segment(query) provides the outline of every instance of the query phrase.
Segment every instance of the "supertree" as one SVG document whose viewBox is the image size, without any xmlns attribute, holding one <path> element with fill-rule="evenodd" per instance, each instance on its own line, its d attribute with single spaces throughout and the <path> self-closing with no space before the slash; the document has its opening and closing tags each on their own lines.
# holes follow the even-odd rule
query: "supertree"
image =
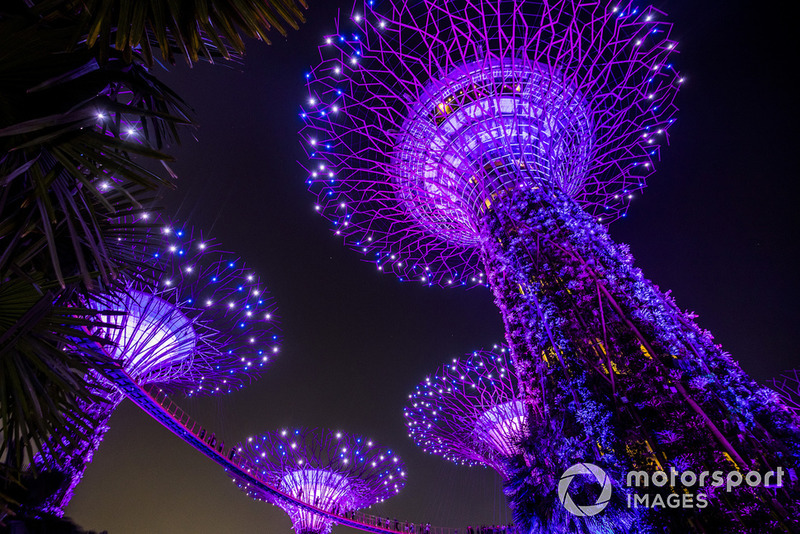
<svg viewBox="0 0 800 534">
<path fill-rule="evenodd" d="M 410 437 L 426 452 L 440 456 L 455 463 L 465 465 L 484 465 L 492 468 L 504 478 L 509 478 L 506 467 L 508 459 L 521 453 L 520 443 L 527 433 L 528 410 L 518 391 L 518 382 L 507 348 L 497 346 L 492 350 L 475 351 L 461 359 L 455 358 L 417 386 L 409 398 L 404 414 Z"/>
<path fill-rule="evenodd" d="M 138 244 L 136 257 L 142 258 L 137 277 L 126 281 L 123 289 L 100 295 L 87 303 L 87 307 L 99 311 L 98 326 L 91 331 L 94 351 L 100 347 L 140 385 L 156 385 L 163 390 L 195 395 L 228 393 L 245 385 L 252 374 L 264 368 L 279 350 L 274 314 L 275 306 L 256 274 L 237 256 L 224 251 L 212 240 L 192 239 L 191 231 L 180 228 L 164 227 L 157 238 L 149 245 Z M 92 433 L 59 443 L 60 451 L 45 448 L 37 459 L 40 468 L 59 471 L 66 476 L 65 484 L 38 509 L 61 516 L 107 430 L 110 416 L 125 396 L 98 372 L 86 375 L 86 384 L 99 399 L 97 403 L 83 407 L 92 423 Z"/>
<path fill-rule="evenodd" d="M 506 490 L 517 523 L 532 532 L 621 532 L 648 529 L 737 531 L 752 528 L 796 529 L 799 495 L 795 486 L 770 490 L 750 487 L 711 497 L 708 508 L 630 508 L 624 501 L 634 491 L 622 485 L 630 470 L 765 470 L 795 464 L 800 453 L 798 430 L 772 393 L 754 383 L 696 322 L 636 269 L 627 248 L 611 241 L 605 225 L 621 216 L 646 183 L 674 117 L 673 98 L 683 80 L 671 63 L 676 44 L 661 11 L 629 2 L 488 0 L 478 1 L 393 0 L 373 9 L 371 1 L 360 4 L 352 12 L 352 29 L 342 27 L 320 47 L 322 62 L 307 74 L 309 95 L 303 110 L 303 142 L 309 152 L 308 183 L 317 196 L 316 209 L 333 221 L 335 233 L 385 271 L 430 285 L 489 285 L 502 316 L 524 400 L 529 408 L 529 435 L 523 442 L 523 453 L 509 460 Z M 575 484 L 585 501 L 596 497 L 602 513 L 568 512 L 557 492 L 558 478 L 577 462 L 597 465 L 615 482 L 611 501 L 596 495 L 596 484 Z M 697 490 L 679 485 L 648 489 L 659 498 Z"/>
<path fill-rule="evenodd" d="M 396 494 L 404 487 L 406 474 L 404 463 L 391 450 L 375 445 L 371 440 L 337 431 L 300 429 L 289 429 L 251 437 L 237 447 L 237 454 L 248 466 L 248 472 L 254 473 L 274 487 L 298 500 L 335 515 L 371 506 Z M 253 498 L 267 501 L 281 508 L 290 516 L 296 534 L 326 534 L 331 531 L 333 520 L 261 491 L 240 480 L 234 479 L 241 489 Z"/>
</svg>

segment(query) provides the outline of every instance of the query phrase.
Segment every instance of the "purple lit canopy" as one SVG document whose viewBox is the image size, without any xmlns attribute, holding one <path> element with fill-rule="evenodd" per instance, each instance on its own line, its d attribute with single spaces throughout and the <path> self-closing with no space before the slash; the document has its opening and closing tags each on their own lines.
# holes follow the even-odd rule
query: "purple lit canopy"
<svg viewBox="0 0 800 534">
<path fill-rule="evenodd" d="M 332 221 L 335 231 L 382 270 L 391 270 L 403 279 L 446 285 L 485 283 L 478 255 L 487 234 L 481 227 L 481 214 L 500 196 L 513 189 L 532 190 L 542 183 L 557 186 L 605 224 L 626 213 L 628 204 L 644 186 L 674 116 L 673 99 L 681 80 L 668 58 L 677 44 L 669 38 L 671 27 L 653 7 L 639 8 L 627 3 L 580 3 L 564 0 L 543 6 L 528 2 L 423 2 L 395 1 L 373 10 L 370 1 L 356 7 L 348 21 L 320 47 L 322 62 L 308 73 L 308 95 L 301 114 L 306 123 L 301 136 L 309 154 L 308 183 L 317 196 L 316 209 Z"/>
<path fill-rule="evenodd" d="M 527 431 L 527 407 L 518 392 L 517 379 L 508 348 L 495 346 L 493 350 L 476 351 L 461 359 L 453 358 L 452 362 L 442 366 L 432 378 L 426 378 L 410 396 L 404 414 L 410 437 L 425 451 L 459 464 L 489 466 L 506 477 L 503 459 L 520 453 L 519 442 Z"/>
<path fill-rule="evenodd" d="M 337 431 L 297 429 L 288 429 L 252 437 L 237 447 L 238 454 L 245 459 L 253 473 L 273 486 L 297 499 L 327 511 L 338 514 L 371 506 L 396 494 L 405 486 L 405 465 L 391 450 L 376 446 L 371 440 Z M 321 534 L 330 532 L 332 524 L 331 520 L 266 494 L 240 481 L 235 482 L 253 498 L 269 501 L 283 509 L 291 518 L 295 532 Z"/>
<path fill-rule="evenodd" d="M 336 232 L 381 269 L 429 285 L 488 284 L 502 316 L 523 400 L 541 410 L 522 445 L 526 454 L 509 458 L 504 491 L 517 524 L 529 532 L 630 532 L 632 527 L 670 524 L 677 532 L 693 522 L 714 529 L 726 522 L 786 529 L 798 500 L 787 491 L 776 497 L 763 490 L 743 491 L 692 517 L 669 510 L 657 517 L 646 510 L 626 507 L 621 491 L 602 516 L 580 519 L 565 513 L 553 489 L 575 459 L 589 459 L 615 478 L 643 465 L 684 467 L 688 449 L 695 464 L 722 469 L 773 463 L 798 456 L 800 436 L 787 415 L 716 343 L 635 267 L 627 249 L 612 242 L 605 224 L 622 215 L 643 186 L 674 119 L 673 99 L 682 80 L 669 59 L 676 46 L 662 13 L 652 7 L 638 7 L 633 2 L 485 0 L 446 1 L 394 0 L 373 11 L 368 1 L 352 11 L 353 26 L 341 27 L 320 48 L 322 62 L 309 73 L 302 137 L 310 158 L 308 182 L 317 196 L 317 209 L 332 220 Z M 738 427 L 753 438 L 744 441 Z"/>
<path fill-rule="evenodd" d="M 96 327 L 92 333 L 109 341 L 103 348 L 114 360 L 120 362 L 129 375 L 140 384 L 157 384 L 166 390 L 183 392 L 189 395 L 226 393 L 243 386 L 252 372 L 262 369 L 278 351 L 278 337 L 275 332 L 274 305 L 254 272 L 246 268 L 241 258 L 220 250 L 212 240 L 192 239 L 189 230 L 164 227 L 151 248 L 136 251 L 145 257 L 139 280 L 129 282 L 125 291 L 97 297 L 87 306 L 101 311 L 99 321 L 108 325 Z M 87 378 L 88 386 L 108 402 L 85 407 L 94 422 L 93 434 L 63 445 L 65 460 L 56 461 L 62 454 L 44 454 L 37 462 L 66 473 L 66 483 L 41 509 L 61 516 L 105 434 L 111 414 L 123 399 L 123 394 L 93 372 Z"/>
<path fill-rule="evenodd" d="M 124 315 L 104 315 L 103 320 L 117 328 L 101 328 L 98 334 L 109 339 L 113 344 L 109 351 L 110 355 L 123 363 L 128 373 L 141 383 L 159 383 L 170 389 L 183 391 L 191 395 L 223 393 L 242 387 L 250 373 L 262 369 L 279 350 L 275 329 L 274 306 L 258 276 L 237 256 L 221 251 L 213 241 L 192 238 L 188 230 L 164 227 L 157 247 L 145 251 L 158 287 L 152 287 L 132 282 L 126 292 L 110 296 L 93 304 L 97 309 L 124 312 Z"/>
</svg>

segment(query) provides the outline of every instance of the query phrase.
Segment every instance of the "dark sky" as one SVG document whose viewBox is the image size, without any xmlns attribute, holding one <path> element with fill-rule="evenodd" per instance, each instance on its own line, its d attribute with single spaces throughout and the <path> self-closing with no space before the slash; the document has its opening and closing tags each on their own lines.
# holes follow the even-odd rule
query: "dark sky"
<svg viewBox="0 0 800 534">
<path fill-rule="evenodd" d="M 297 134 L 306 68 L 317 61 L 316 47 L 324 33 L 333 31 L 338 3 L 349 14 L 349 2 L 315 1 L 309 9 L 307 25 L 271 46 L 252 42 L 242 68 L 202 65 L 189 69 L 180 66 L 162 76 L 195 110 L 201 128 L 174 151 L 180 189 L 164 199 L 171 212 L 243 256 L 267 283 L 279 306 L 284 340 L 281 357 L 248 388 L 222 399 L 181 400 L 189 413 L 232 443 L 253 434 L 289 426 L 328 427 L 365 435 L 400 452 L 408 467 L 408 486 L 399 496 L 383 505 L 383 514 L 453 526 L 499 521 L 508 514 L 496 478 L 489 470 L 459 468 L 418 451 L 406 435 L 401 409 L 412 387 L 446 360 L 502 340 L 501 320 L 487 289 L 429 289 L 384 275 L 338 242 L 314 210 L 298 160 L 304 160 Z M 794 22 L 781 8 L 730 1 L 671 1 L 657 4 L 670 15 L 681 52 L 675 62 L 687 79 L 677 101 L 680 111 L 667 147 L 644 195 L 611 230 L 616 240 L 630 244 L 639 266 L 662 289 L 672 289 L 680 307 L 699 313 L 699 321 L 757 379 L 763 381 L 785 368 L 799 365 L 797 342 L 800 337 L 798 170 L 799 147 L 796 72 L 800 66 Z M 280 509 L 249 499 L 232 484 L 223 471 L 125 401 L 111 419 L 111 428 L 67 511 L 83 527 L 117 533 L 290 532 L 290 521 Z"/>
</svg>

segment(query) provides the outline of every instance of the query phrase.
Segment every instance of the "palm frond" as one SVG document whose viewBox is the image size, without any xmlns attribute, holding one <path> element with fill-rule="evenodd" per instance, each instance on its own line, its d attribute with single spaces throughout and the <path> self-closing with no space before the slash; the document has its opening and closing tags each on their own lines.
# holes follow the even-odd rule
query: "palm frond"
<svg viewBox="0 0 800 534">
<path fill-rule="evenodd" d="M 63 306 L 63 298 L 50 289 L 40 280 L 33 283 L 18 279 L 7 281 L 0 285 L 0 434 L 4 438 L 0 442 L 0 458 L 5 467 L 21 468 L 48 444 L 57 443 L 76 435 L 83 435 L 91 429 L 91 423 L 76 405 L 105 402 L 102 397 L 85 386 L 85 377 L 90 369 L 103 369 L 113 364 L 101 351 L 92 349 L 90 345 L 101 343 L 102 339 L 96 339 L 79 326 L 85 323 L 100 324 L 94 318 L 97 313 L 83 308 Z M 65 339 L 70 340 L 70 346 L 85 345 L 79 353 L 69 349 L 63 343 Z"/>
<path fill-rule="evenodd" d="M 172 172 L 155 173 L 145 160 L 171 161 L 163 149 L 179 141 L 178 127 L 191 122 L 187 107 L 175 93 L 152 76 L 140 61 L 130 64 L 115 52 L 102 65 L 86 47 L 65 52 L 75 28 L 46 28 L 40 23 L 30 27 L 20 18 L 0 20 L 0 182 L 4 187 L 0 200 L 0 279 L 12 266 L 25 272 L 41 272 L 64 287 L 66 278 L 77 274 L 88 289 L 98 275 L 107 284 L 126 267 L 126 259 L 110 255 L 112 240 L 119 238 L 115 223 L 141 213 L 160 187 L 172 187 Z M 49 255 L 49 266 L 32 260 L 32 252 Z M 145 240 L 147 228 L 128 236 Z"/>
<path fill-rule="evenodd" d="M 128 58 L 140 50 L 148 64 L 152 64 L 152 46 L 158 47 L 166 61 L 173 63 L 177 55 L 190 63 L 196 62 L 201 58 L 211 60 L 241 56 L 245 49 L 244 37 L 251 37 L 270 43 L 273 31 L 285 37 L 289 28 L 296 29 L 305 21 L 304 10 L 308 7 L 305 0 L 221 0 L 190 2 L 163 0 L 48 0 L 37 4 L 37 11 L 45 15 L 56 10 L 71 12 L 79 17 L 83 34 L 89 47 L 110 46 Z"/>
<path fill-rule="evenodd" d="M 153 77 L 138 56 L 126 58 L 112 48 L 101 54 L 73 44 L 78 30 L 61 19 L 54 21 L 21 15 L 0 17 L 0 244 L 0 484 L 0 494 L 19 485 L 21 472 L 40 450 L 58 451 L 58 445 L 79 439 L 90 431 L 92 422 L 83 407 L 106 401 L 86 384 L 87 373 L 102 373 L 111 362 L 97 347 L 106 342 L 87 333 L 97 322 L 95 313 L 80 306 L 93 292 L 114 287 L 121 275 L 135 273 L 141 259 L 134 255 L 134 244 L 148 243 L 152 228 L 142 222 L 160 187 L 172 186 L 171 171 L 153 172 L 147 160 L 165 163 L 172 159 L 163 151 L 178 140 L 178 127 L 190 122 L 188 109 L 176 94 Z"/>
</svg>

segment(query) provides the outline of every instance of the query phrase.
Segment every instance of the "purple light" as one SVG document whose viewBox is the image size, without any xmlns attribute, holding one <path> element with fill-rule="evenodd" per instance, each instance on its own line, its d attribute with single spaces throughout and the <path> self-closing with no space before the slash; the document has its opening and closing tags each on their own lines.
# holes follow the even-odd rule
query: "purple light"
<svg viewBox="0 0 800 534">
<path fill-rule="evenodd" d="M 518 393 L 517 385 L 518 379 L 514 372 L 510 354 L 504 346 L 490 351 L 477 351 L 441 367 L 434 376 L 423 381 L 410 396 L 404 414 L 409 433 L 416 444 L 429 453 L 439 455 L 452 462 L 468 465 L 484 465 L 494 469 L 506 478 L 505 463 L 510 457 L 522 453 L 518 443 L 527 433 L 527 408 Z"/>
<path fill-rule="evenodd" d="M 779 495 L 748 487 L 712 504 L 714 515 L 688 517 L 679 510 L 661 509 L 657 519 L 617 501 L 592 518 L 569 517 L 554 496 L 561 475 L 576 461 L 591 461 L 617 480 L 643 466 L 699 467 L 727 470 L 800 461 L 800 434 L 773 394 L 758 386 L 688 315 L 637 270 L 627 249 L 612 242 L 605 225 L 625 214 L 650 175 L 676 110 L 673 101 L 682 80 L 671 64 L 670 26 L 652 6 L 640 9 L 629 2 L 431 0 L 383 2 L 380 16 L 364 3 L 359 40 L 343 37 L 319 49 L 323 61 L 308 77 L 308 92 L 321 108 L 340 106 L 336 116 L 307 115 L 301 135 L 309 145 L 310 170 L 324 166 L 337 174 L 336 181 L 310 180 L 321 212 L 332 221 L 336 235 L 375 262 L 376 269 L 430 285 L 488 285 L 501 312 L 524 404 L 537 420 L 527 422 L 530 433 L 520 444 L 524 454 L 507 458 L 516 449 L 488 446 L 499 436 L 515 433 L 513 397 L 480 405 L 478 412 L 451 409 L 453 392 L 486 389 L 485 382 L 433 382 L 406 412 L 412 437 L 431 453 L 493 465 L 508 474 L 504 489 L 517 523 L 527 532 L 619 532 L 644 527 L 685 531 L 697 529 L 739 531 L 746 524 L 758 530 L 786 531 L 800 501 L 797 491 Z M 341 75 L 329 76 L 335 65 L 342 65 Z"/>
<path fill-rule="evenodd" d="M 780 376 L 769 381 L 770 387 L 775 390 L 780 398 L 780 402 L 792 413 L 796 421 L 800 424 L 800 370 L 795 369 L 784 373 Z"/>
<path fill-rule="evenodd" d="M 97 297 L 86 306 L 101 312 L 93 334 L 108 341 L 103 349 L 141 384 L 159 384 L 165 391 L 178 391 L 188 395 L 223 394 L 244 387 L 253 373 L 263 369 L 271 360 L 265 353 L 272 355 L 278 352 L 273 302 L 264 296 L 265 289 L 258 278 L 231 254 L 220 250 L 212 240 L 192 241 L 191 232 L 167 227 L 153 237 L 153 242 L 145 249 L 137 248 L 134 253 L 144 260 L 140 278 L 155 281 L 150 285 L 137 280 L 128 281 L 126 290 Z M 97 374 L 92 373 L 87 376 L 87 386 L 108 402 L 102 405 L 86 407 L 96 428 L 92 435 L 62 444 L 68 458 L 54 466 L 54 459 L 60 454 L 45 454 L 37 458 L 36 462 L 66 473 L 69 481 L 40 510 L 61 515 L 107 429 L 107 420 L 124 396 Z"/>
<path fill-rule="evenodd" d="M 405 486 L 405 468 L 403 462 L 389 450 L 374 446 L 370 440 L 336 431 L 320 431 L 294 429 L 255 436 L 238 445 L 237 449 L 251 471 L 270 484 L 297 499 L 334 514 L 341 514 L 370 506 L 398 493 Z M 270 494 L 265 494 L 238 480 L 233 480 L 252 497 L 269 502 L 283 509 L 291 518 L 296 533 L 329 534 L 333 523 L 331 519 L 287 503 Z"/>
<path fill-rule="evenodd" d="M 308 76 L 308 91 L 316 105 L 338 110 L 336 115 L 307 114 L 302 135 L 312 150 L 310 168 L 323 164 L 337 173 L 336 183 L 311 181 L 318 205 L 348 243 L 358 248 L 371 235 L 370 251 L 397 253 L 395 260 L 378 260 L 382 271 L 390 270 L 405 279 L 440 285 L 479 284 L 481 245 L 490 238 L 482 222 L 483 213 L 510 191 L 556 186 L 606 224 L 623 214 L 631 200 L 626 193 L 642 189 L 676 110 L 672 103 L 680 78 L 667 59 L 676 47 L 669 37 L 670 27 L 652 7 L 637 13 L 563 0 L 542 9 L 522 2 L 504 2 L 499 17 L 491 3 L 469 0 L 462 4 L 425 0 L 412 6 L 404 2 L 389 3 L 381 15 L 362 5 L 361 39 L 341 38 L 319 47 L 322 61 Z M 338 204 L 347 200 L 349 223 L 342 227 Z M 348 67 L 354 56 L 359 56 L 358 69 Z"/>
<path fill-rule="evenodd" d="M 65 441 L 59 444 L 57 451 L 52 444 L 42 444 L 42 449 L 34 458 L 34 463 L 38 469 L 45 471 L 52 470 L 64 474 L 65 482 L 56 492 L 35 508 L 40 511 L 61 517 L 70 501 L 88 466 L 109 428 L 108 423 L 113 412 L 124 397 L 117 392 L 97 389 L 96 384 L 87 379 L 90 383 L 87 387 L 100 397 L 108 400 L 81 407 L 87 416 L 86 421 L 91 423 L 89 432 L 86 436 L 76 437 L 71 441 Z"/>
<path fill-rule="evenodd" d="M 319 469 L 298 469 L 283 476 L 279 488 L 295 497 L 304 499 L 307 497 L 320 508 L 327 510 L 339 509 L 344 510 L 355 509 L 351 497 L 351 485 L 348 478 L 332 471 Z M 293 524 L 302 526 L 299 531 L 295 526 L 296 532 L 326 532 L 326 524 L 331 522 L 324 517 L 308 511 L 284 505 L 283 509 L 292 516 Z"/>
<path fill-rule="evenodd" d="M 476 438 L 481 440 L 501 456 L 510 457 L 522 453 L 519 443 L 521 439 L 525 437 L 527 430 L 527 417 L 525 403 L 518 399 L 491 407 L 480 415 L 474 430 Z"/>
<path fill-rule="evenodd" d="M 190 321 L 178 308 L 156 296 L 145 292 L 130 290 L 125 294 L 120 294 L 113 302 L 114 309 L 125 310 L 123 315 L 101 315 L 100 320 L 110 326 L 97 331 L 111 342 L 109 353 L 115 360 L 120 361 L 131 376 L 141 383 L 164 380 L 177 372 L 172 367 L 179 368 L 185 364 L 190 364 L 195 353 L 198 337 Z M 103 309 L 106 305 L 97 301 L 93 306 Z M 158 376 L 163 372 L 167 376 Z"/>
<path fill-rule="evenodd" d="M 561 75 L 544 65 L 522 63 L 509 58 L 483 60 L 454 66 L 446 76 L 428 83 L 419 100 L 411 107 L 402 126 L 391 164 L 397 186 L 407 212 L 431 234 L 456 245 L 474 247 L 480 246 L 479 214 L 492 204 L 492 198 L 501 192 L 513 188 L 535 188 L 539 182 L 553 182 L 574 196 L 582 189 L 586 177 L 593 140 L 593 130 L 583 97 Z M 476 172 L 476 167 L 486 169 L 494 166 L 489 172 Z"/>
<path fill-rule="evenodd" d="M 239 258 L 221 250 L 213 240 L 193 239 L 189 230 L 172 231 L 165 228 L 158 241 L 146 250 L 136 251 L 146 258 L 151 258 L 149 274 L 159 282 L 150 287 L 131 281 L 127 292 L 104 297 L 97 309 L 122 312 L 126 315 L 103 314 L 104 320 L 123 329 L 99 328 L 97 333 L 106 337 L 117 346 L 110 349 L 111 355 L 124 363 L 127 371 L 141 383 L 159 383 L 169 390 L 177 390 L 191 395 L 228 393 L 245 385 L 251 372 L 262 370 L 269 360 L 262 357 L 265 351 L 274 352 L 276 323 L 274 319 L 275 307 L 271 299 L 264 297 L 265 287 Z"/>
</svg>

